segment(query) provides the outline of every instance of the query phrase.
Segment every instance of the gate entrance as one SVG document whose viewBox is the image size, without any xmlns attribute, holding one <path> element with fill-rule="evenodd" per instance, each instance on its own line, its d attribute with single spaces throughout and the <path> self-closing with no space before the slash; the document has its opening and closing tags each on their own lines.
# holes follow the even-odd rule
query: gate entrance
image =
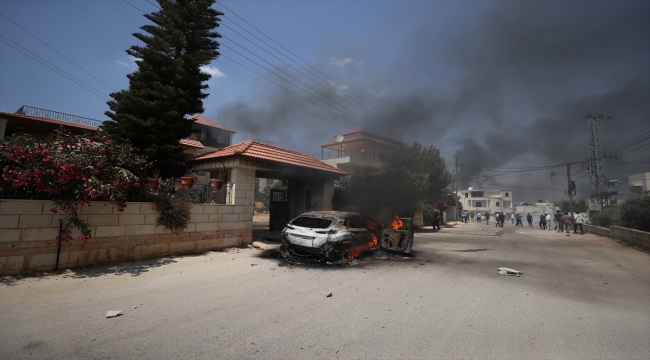
<svg viewBox="0 0 650 360">
<path fill-rule="evenodd" d="M 278 189 L 271 189 L 269 207 L 269 230 L 274 231 L 281 231 L 289 221 L 290 212 L 288 194 L 288 190 Z"/>
</svg>

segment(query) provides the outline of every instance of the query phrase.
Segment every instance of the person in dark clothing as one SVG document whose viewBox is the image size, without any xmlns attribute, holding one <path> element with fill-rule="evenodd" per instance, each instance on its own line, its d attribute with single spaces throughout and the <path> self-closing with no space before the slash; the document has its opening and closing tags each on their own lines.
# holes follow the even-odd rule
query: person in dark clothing
<svg viewBox="0 0 650 360">
<path fill-rule="evenodd" d="M 532 214 L 531 216 L 529 212 L 527 215 L 527 221 L 529 225 L 529 227 L 533 227 L 532 221 L 533 223 L 533 219 Z"/>
<path fill-rule="evenodd" d="M 563 232 L 563 228 L 562 215 L 560 211 L 558 209 L 554 215 L 555 225 L 555 230 L 557 230 L 559 232 Z"/>
<path fill-rule="evenodd" d="M 546 216 L 545 214 L 541 214 L 540 216 L 539 225 L 540 229 L 545 230 L 546 230 Z"/>
<path fill-rule="evenodd" d="M 523 227 L 522 221 L 522 217 L 521 214 L 517 213 L 515 217 L 516 217 L 516 226 L 520 226 Z"/>
<path fill-rule="evenodd" d="M 501 212 L 499 217 L 500 223 L 500 227 L 504 227 L 505 216 L 503 212 Z"/>
<path fill-rule="evenodd" d="M 490 216 L 489 212 L 487 212 L 485 213 L 486 225 L 490 224 L 489 223 Z"/>
<path fill-rule="evenodd" d="M 440 230 L 440 213 L 438 209 L 435 209 L 433 217 L 433 229 L 436 230 Z"/>
</svg>

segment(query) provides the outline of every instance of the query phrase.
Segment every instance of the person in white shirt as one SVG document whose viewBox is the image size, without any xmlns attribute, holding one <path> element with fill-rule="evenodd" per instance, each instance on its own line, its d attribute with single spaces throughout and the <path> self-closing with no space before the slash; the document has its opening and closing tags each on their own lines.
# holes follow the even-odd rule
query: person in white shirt
<svg viewBox="0 0 650 360">
<path fill-rule="evenodd" d="M 546 230 L 550 231 L 551 229 L 551 218 L 550 214 L 546 213 L 546 219 L 545 217 L 547 225 L 547 226 Z"/>
<path fill-rule="evenodd" d="M 574 234 L 577 234 L 577 227 L 579 227 L 581 231 L 581 234 L 584 234 L 583 225 L 583 224 L 585 221 L 585 219 L 583 215 L 579 213 L 576 213 L 575 217 L 574 215 L 575 220 L 573 226 L 574 230 Z"/>
<path fill-rule="evenodd" d="M 511 213 L 511 223 L 514 224 L 515 224 L 515 213 Z"/>
</svg>

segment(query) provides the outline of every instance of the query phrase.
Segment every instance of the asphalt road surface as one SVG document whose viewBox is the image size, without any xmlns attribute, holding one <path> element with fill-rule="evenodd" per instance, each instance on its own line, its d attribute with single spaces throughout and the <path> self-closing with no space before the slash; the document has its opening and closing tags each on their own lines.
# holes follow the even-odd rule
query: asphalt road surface
<svg viewBox="0 0 650 360">
<path fill-rule="evenodd" d="M 437 233 L 418 233 L 410 258 L 377 252 L 363 256 L 352 266 L 323 265 L 308 259 L 283 260 L 271 250 L 244 248 L 184 257 L 172 257 L 98 266 L 39 276 L 0 278 L 0 359 L 150 359 L 400 359 L 650 359 L 650 255 L 605 238 L 589 235 L 568 235 L 526 227 L 516 228 L 508 223 L 504 229 L 469 222 Z M 499 266 L 522 271 L 525 277 L 497 275 Z M 105 318 L 108 310 L 123 310 L 122 317 Z"/>
</svg>

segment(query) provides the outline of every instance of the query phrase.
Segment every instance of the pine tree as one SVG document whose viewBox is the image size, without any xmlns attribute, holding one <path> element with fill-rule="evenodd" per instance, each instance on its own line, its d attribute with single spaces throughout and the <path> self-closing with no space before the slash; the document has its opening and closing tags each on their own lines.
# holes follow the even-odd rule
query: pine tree
<svg viewBox="0 0 650 360">
<path fill-rule="evenodd" d="M 201 71 L 200 67 L 208 64 L 219 56 L 217 38 L 221 37 L 215 30 L 223 13 L 211 8 L 216 0 L 158 0 L 161 10 L 143 16 L 154 23 L 140 27 L 146 33 L 133 33 L 135 37 L 143 42 L 144 46 L 135 45 L 125 51 L 135 59 L 138 69 L 127 76 L 129 80 L 129 88 L 109 95 L 114 99 L 107 103 L 111 109 L 105 113 L 111 120 L 105 122 L 103 128 L 111 136 L 128 139 L 151 161 L 162 176 L 180 176 L 185 168 L 182 151 L 178 141 L 191 135 L 192 121 L 185 119 L 189 115 L 204 112 L 203 101 L 209 94 L 202 92 L 209 87 L 205 84 L 212 76 Z"/>
</svg>

